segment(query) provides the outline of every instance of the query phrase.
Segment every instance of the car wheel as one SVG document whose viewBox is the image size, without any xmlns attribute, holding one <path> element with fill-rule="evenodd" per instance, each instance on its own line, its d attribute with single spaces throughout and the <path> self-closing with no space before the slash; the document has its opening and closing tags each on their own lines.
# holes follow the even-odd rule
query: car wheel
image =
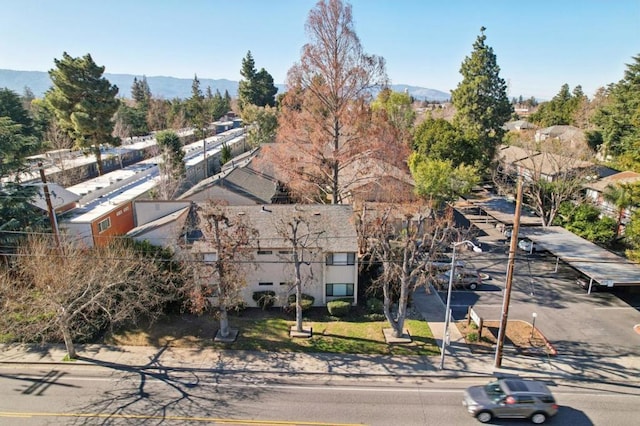
<svg viewBox="0 0 640 426">
<path fill-rule="evenodd" d="M 537 424 L 541 424 L 545 422 L 547 417 L 544 413 L 534 413 L 531 417 L 531 419 L 532 423 Z"/>
<path fill-rule="evenodd" d="M 487 411 L 482 411 L 476 415 L 476 419 L 480 422 L 483 423 L 487 423 L 492 420 L 493 417 L 491 412 Z"/>
<path fill-rule="evenodd" d="M 476 283 L 470 283 L 468 287 L 471 290 L 476 290 L 478 286 L 478 284 Z"/>
</svg>

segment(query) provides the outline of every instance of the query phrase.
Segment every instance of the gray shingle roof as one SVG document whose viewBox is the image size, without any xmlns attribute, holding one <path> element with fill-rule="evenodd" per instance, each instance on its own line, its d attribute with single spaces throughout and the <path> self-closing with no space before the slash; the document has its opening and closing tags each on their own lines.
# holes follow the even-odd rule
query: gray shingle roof
<svg viewBox="0 0 640 426">
<path fill-rule="evenodd" d="M 241 206 L 228 206 L 224 208 L 230 217 L 242 216 L 244 220 L 259 231 L 260 248 L 264 249 L 275 248 L 286 248 L 291 246 L 281 235 L 279 231 L 296 216 L 304 218 L 309 224 L 310 232 L 317 236 L 317 244 L 312 244 L 327 252 L 357 252 L 357 235 L 353 219 L 353 208 L 349 205 L 328 205 L 316 204 L 310 205 L 291 205 Z"/>
</svg>

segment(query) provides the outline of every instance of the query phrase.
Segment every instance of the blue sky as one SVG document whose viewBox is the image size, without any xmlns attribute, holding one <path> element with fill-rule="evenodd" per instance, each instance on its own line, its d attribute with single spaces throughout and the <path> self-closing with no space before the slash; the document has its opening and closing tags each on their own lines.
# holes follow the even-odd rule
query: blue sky
<svg viewBox="0 0 640 426">
<path fill-rule="evenodd" d="M 416 85 L 448 92 L 460 83 L 459 67 L 469 53 L 482 25 L 486 27 L 487 44 L 494 48 L 503 78 L 509 83 L 509 95 L 550 99 L 565 82 L 572 88 L 579 84 L 590 97 L 597 88 L 620 80 L 626 67 L 640 51 L 640 0 L 538 0 L 517 2 L 501 0 L 352 0 L 355 29 L 366 52 L 384 57 L 391 83 Z M 61 0 L 0 0 L 0 69 L 47 71 L 54 66 L 53 60 L 66 51 L 74 57 L 90 53 L 98 64 L 106 66 L 106 72 L 153 76 L 194 77 L 238 80 L 242 57 L 251 49 L 258 69 L 264 67 L 278 83 L 284 83 L 287 70 L 299 59 L 301 48 L 307 41 L 305 26 L 309 11 L 315 6 L 316 0 Z"/>
</svg>

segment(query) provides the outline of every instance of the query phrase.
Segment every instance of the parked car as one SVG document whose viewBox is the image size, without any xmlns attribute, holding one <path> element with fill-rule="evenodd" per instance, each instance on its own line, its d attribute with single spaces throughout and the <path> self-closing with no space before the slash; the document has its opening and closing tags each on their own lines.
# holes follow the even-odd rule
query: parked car
<svg viewBox="0 0 640 426">
<path fill-rule="evenodd" d="M 435 271 L 445 271 L 450 269 L 452 260 L 451 258 L 444 256 L 446 257 L 441 257 L 428 262 L 427 265 L 428 268 Z M 456 260 L 455 264 L 457 268 L 465 268 L 466 265 L 464 261 Z"/>
<path fill-rule="evenodd" d="M 482 275 L 475 269 L 470 269 L 456 268 L 453 284 L 454 287 L 465 288 L 472 290 L 476 290 L 482 283 Z M 442 288 L 446 288 L 450 280 L 450 275 L 451 271 L 450 270 L 438 275 L 437 280 Z"/>
<path fill-rule="evenodd" d="M 518 247 L 522 250 L 531 253 L 538 251 L 538 247 L 535 242 L 532 241 L 528 239 L 523 239 L 518 242 Z"/>
<path fill-rule="evenodd" d="M 482 423 L 486 423 L 495 418 L 528 418 L 535 424 L 543 424 L 548 418 L 557 414 L 558 406 L 552 394 L 543 382 L 532 380 L 513 379 L 509 378 L 491 382 L 483 386 L 471 386 L 465 390 L 462 403 L 471 415 Z"/>
</svg>

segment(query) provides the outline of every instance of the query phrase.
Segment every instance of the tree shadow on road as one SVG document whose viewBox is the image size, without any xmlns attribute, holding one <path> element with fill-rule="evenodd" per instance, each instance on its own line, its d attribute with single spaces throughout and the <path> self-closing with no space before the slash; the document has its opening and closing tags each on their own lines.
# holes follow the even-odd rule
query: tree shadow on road
<svg viewBox="0 0 640 426">
<path fill-rule="evenodd" d="M 165 345 L 150 358 L 148 363 L 142 366 L 132 366 L 120 363 L 103 361 L 86 357 L 78 357 L 83 361 L 122 373 L 113 376 L 115 385 L 86 405 L 75 407 L 74 424 L 110 424 L 122 422 L 128 424 L 160 424 L 166 421 L 187 421 L 194 418 L 226 418 L 230 413 L 242 415 L 244 405 L 257 399 L 263 391 L 259 387 L 225 386 L 220 383 L 222 373 L 209 369 L 183 368 L 172 368 L 163 366 L 162 357 L 169 345 Z"/>
</svg>

